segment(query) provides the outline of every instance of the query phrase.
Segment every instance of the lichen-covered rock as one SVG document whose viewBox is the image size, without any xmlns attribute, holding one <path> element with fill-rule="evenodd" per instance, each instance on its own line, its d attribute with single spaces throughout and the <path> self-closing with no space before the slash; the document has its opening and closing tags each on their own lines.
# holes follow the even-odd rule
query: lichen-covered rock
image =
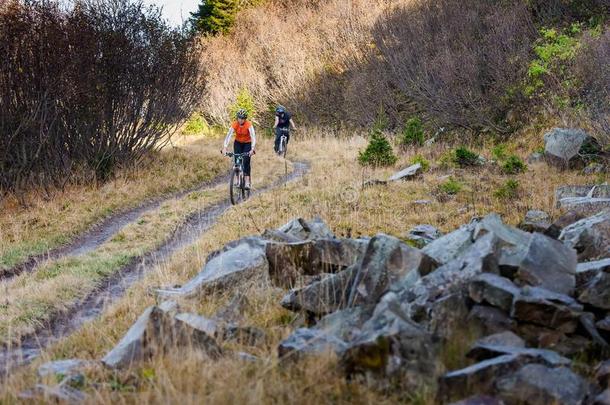
<svg viewBox="0 0 610 405">
<path fill-rule="evenodd" d="M 550 217 L 546 212 L 538 210 L 531 210 L 526 213 L 524 220 L 520 223 L 518 227 L 522 230 L 529 232 L 539 232 L 543 233 L 551 226 L 551 222 Z"/>
<path fill-rule="evenodd" d="M 434 378 L 437 366 L 436 355 L 438 348 L 438 341 L 422 327 L 409 319 L 401 308 L 398 300 L 385 299 L 378 304 L 372 317 L 364 323 L 360 331 L 341 354 L 341 364 L 348 375 L 361 374 L 378 377 L 396 379 L 403 387 L 414 388 L 419 386 L 423 383 L 430 383 Z"/>
<path fill-rule="evenodd" d="M 582 377 L 565 367 L 552 368 L 539 364 L 529 364 L 524 366 L 516 372 L 504 377 L 497 381 L 496 385 L 498 392 L 498 396 L 512 403 L 525 403 L 533 405 L 564 404 L 569 405 L 581 405 L 588 392 L 588 384 Z"/>
</svg>

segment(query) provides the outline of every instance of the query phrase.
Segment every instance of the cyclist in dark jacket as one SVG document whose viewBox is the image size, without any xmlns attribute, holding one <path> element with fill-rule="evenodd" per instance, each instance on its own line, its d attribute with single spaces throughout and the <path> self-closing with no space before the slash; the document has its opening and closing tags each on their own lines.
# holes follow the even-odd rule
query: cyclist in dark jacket
<svg viewBox="0 0 610 405">
<path fill-rule="evenodd" d="M 286 109 L 286 108 L 280 105 L 276 108 L 276 112 L 275 121 L 273 128 L 275 131 L 275 137 L 274 150 L 276 153 L 279 151 L 279 147 L 280 141 L 282 134 L 286 135 L 288 141 L 290 137 L 290 128 L 296 129 L 294 122 L 290 113 Z"/>
</svg>

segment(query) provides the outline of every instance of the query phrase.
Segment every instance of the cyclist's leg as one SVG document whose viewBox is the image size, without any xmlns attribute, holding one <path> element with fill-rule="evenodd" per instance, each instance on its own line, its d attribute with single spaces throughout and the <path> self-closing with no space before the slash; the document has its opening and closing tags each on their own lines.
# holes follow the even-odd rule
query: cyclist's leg
<svg viewBox="0 0 610 405">
<path fill-rule="evenodd" d="M 279 151 L 279 147 L 282 133 L 281 129 L 278 126 L 275 131 L 275 135 L 274 150 L 276 153 Z"/>
<path fill-rule="evenodd" d="M 251 187 L 251 157 L 249 156 L 245 156 L 244 159 L 244 171 L 246 187 L 249 188 Z M 245 153 L 251 151 L 251 143 L 244 143 L 243 146 L 243 152 L 241 153 Z"/>
</svg>

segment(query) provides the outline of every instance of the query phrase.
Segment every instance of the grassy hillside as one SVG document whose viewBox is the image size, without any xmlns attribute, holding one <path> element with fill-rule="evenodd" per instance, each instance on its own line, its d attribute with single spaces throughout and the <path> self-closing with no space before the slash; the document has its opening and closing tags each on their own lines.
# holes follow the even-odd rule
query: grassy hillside
<svg viewBox="0 0 610 405">
<path fill-rule="evenodd" d="M 370 125 L 381 106 L 388 113 L 392 126 L 400 128 L 414 115 L 419 116 L 430 130 L 468 128 L 476 135 L 485 134 L 508 135 L 540 116 L 549 115 L 561 118 L 565 125 L 581 125 L 604 135 L 608 129 L 609 82 L 601 67 L 609 62 L 608 9 L 606 2 L 594 0 L 513 1 L 501 2 L 442 0 L 341 1 L 333 0 L 325 2 L 293 1 L 288 3 L 272 1 L 241 11 L 230 34 L 203 38 L 208 84 L 202 107 L 203 114 L 212 122 L 227 122 L 229 107 L 241 90 L 248 89 L 256 101 L 261 122 L 270 123 L 269 109 L 277 102 L 298 113 L 298 119 L 309 123 L 351 128 Z"/>
</svg>

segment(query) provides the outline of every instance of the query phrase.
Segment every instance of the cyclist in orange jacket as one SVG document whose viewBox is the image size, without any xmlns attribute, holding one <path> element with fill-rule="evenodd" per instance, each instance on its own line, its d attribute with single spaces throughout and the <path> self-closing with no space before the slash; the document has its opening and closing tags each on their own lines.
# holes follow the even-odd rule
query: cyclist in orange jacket
<svg viewBox="0 0 610 405">
<path fill-rule="evenodd" d="M 232 124 L 225 138 L 223 146 L 222 153 L 226 154 L 231 139 L 235 134 L 234 149 L 234 153 L 249 153 L 244 159 L 244 171 L 246 187 L 248 190 L 251 186 L 251 166 L 250 157 L 255 153 L 256 141 L 256 137 L 254 128 L 252 122 L 247 120 L 248 115 L 246 110 L 240 109 L 236 115 L 237 120 Z"/>
</svg>

